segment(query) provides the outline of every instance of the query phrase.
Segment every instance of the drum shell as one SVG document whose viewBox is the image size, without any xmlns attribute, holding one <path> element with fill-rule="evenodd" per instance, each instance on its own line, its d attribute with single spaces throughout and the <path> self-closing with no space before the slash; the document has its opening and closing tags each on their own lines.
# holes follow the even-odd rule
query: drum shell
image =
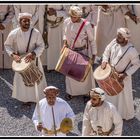
<svg viewBox="0 0 140 140">
<path fill-rule="evenodd" d="M 123 90 L 124 86 L 123 82 L 120 82 L 118 76 L 112 68 L 111 72 L 108 77 L 101 80 L 100 78 L 100 80 L 95 77 L 94 77 L 98 84 L 100 88 L 102 88 L 109 96 L 113 96 L 117 95 Z"/>
<path fill-rule="evenodd" d="M 77 81 L 84 82 L 84 81 L 86 78 L 91 68 L 91 59 L 88 57 L 79 53 L 77 53 L 77 52 L 65 47 L 61 50 L 61 54 L 58 62 L 56 66 L 55 70 L 65 75 L 66 76 L 70 77 L 75 80 Z"/>
<path fill-rule="evenodd" d="M 21 60 L 21 63 L 16 63 L 14 60 L 12 64 L 12 68 L 15 72 L 19 72 L 17 73 L 21 74 L 23 81 L 25 85 L 26 86 L 31 87 L 35 85 L 35 83 L 36 81 L 38 85 L 39 84 L 43 77 L 43 74 L 40 70 L 35 64 L 35 61 L 30 62 L 32 63 L 27 63 L 25 66 L 25 62 L 23 62 L 25 57 L 24 56 Z M 25 67 L 20 69 L 20 65 L 24 65 Z"/>
<path fill-rule="evenodd" d="M 23 79 L 25 86 L 27 86 L 31 87 L 35 85 L 35 83 L 36 81 L 38 85 L 39 84 L 43 77 L 43 74 L 39 69 L 34 63 L 30 63 L 32 64 L 25 70 L 21 72 L 20 73 Z"/>
</svg>

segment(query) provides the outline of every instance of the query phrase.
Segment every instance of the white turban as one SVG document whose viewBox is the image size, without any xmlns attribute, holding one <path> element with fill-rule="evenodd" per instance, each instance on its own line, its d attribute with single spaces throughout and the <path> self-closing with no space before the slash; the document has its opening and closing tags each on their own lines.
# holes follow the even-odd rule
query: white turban
<svg viewBox="0 0 140 140">
<path fill-rule="evenodd" d="M 129 28 L 120 28 L 117 30 L 117 34 L 120 33 L 126 40 L 130 39 L 131 35 L 129 30 L 127 29 Z"/>
<path fill-rule="evenodd" d="M 32 14 L 28 13 L 19 13 L 18 17 L 18 21 L 23 18 L 26 18 L 31 20 L 32 16 Z"/>
<path fill-rule="evenodd" d="M 71 6 L 69 12 L 70 16 L 75 17 L 81 17 L 82 15 L 82 11 L 80 7 L 76 6 Z"/>
<path fill-rule="evenodd" d="M 100 88 L 93 88 L 92 90 L 91 88 L 90 95 L 91 96 L 95 94 L 98 94 L 99 95 L 99 99 L 100 97 L 102 102 L 103 101 L 105 100 L 105 94 L 104 90 L 103 90 Z"/>
<path fill-rule="evenodd" d="M 60 91 L 59 90 L 57 87 L 53 86 L 48 86 L 43 90 L 46 94 L 47 91 L 52 89 Z"/>
</svg>

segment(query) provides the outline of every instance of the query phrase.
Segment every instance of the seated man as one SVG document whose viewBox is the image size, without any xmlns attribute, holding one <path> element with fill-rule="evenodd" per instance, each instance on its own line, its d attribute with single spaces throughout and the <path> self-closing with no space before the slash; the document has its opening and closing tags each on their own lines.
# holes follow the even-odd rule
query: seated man
<svg viewBox="0 0 140 140">
<path fill-rule="evenodd" d="M 95 88 L 90 91 L 90 101 L 88 101 L 85 109 L 83 119 L 82 136 L 108 136 L 112 135 L 115 136 L 120 136 L 122 133 L 122 129 L 123 123 L 122 119 L 120 115 L 117 111 L 114 105 L 106 101 L 104 101 L 105 99 L 105 94 L 103 90 L 99 88 Z"/>
<path fill-rule="evenodd" d="M 57 97 L 60 91 L 59 89 L 53 86 L 49 86 L 44 89 L 44 93 L 46 98 L 40 100 L 39 105 L 39 109 L 37 106 L 34 112 L 33 117 L 32 119 L 35 125 L 36 130 L 42 132 L 42 135 L 49 136 L 65 136 L 65 132 L 64 134 L 61 130 L 62 130 L 61 124 L 62 126 L 62 121 L 66 118 L 67 118 L 66 122 L 65 123 L 66 125 L 64 126 L 63 124 L 63 129 L 67 128 L 70 129 L 73 127 L 69 125 L 71 123 L 67 121 L 67 120 L 71 120 L 73 123 L 73 120 L 74 116 L 75 116 L 73 111 L 67 102 L 62 99 Z M 39 122 L 39 119 L 41 116 L 42 120 L 41 122 Z M 40 108 L 40 110 L 39 114 L 38 113 L 38 109 L 39 111 Z M 70 126 L 65 126 L 68 125 Z"/>
</svg>

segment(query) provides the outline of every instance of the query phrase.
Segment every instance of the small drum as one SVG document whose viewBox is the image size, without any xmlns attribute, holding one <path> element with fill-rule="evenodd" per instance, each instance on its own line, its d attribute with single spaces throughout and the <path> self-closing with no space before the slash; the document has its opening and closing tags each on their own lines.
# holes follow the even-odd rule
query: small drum
<svg viewBox="0 0 140 140">
<path fill-rule="evenodd" d="M 43 75 L 41 71 L 39 69 L 35 64 L 36 63 L 32 62 L 25 63 L 25 57 L 22 58 L 20 63 L 18 63 L 15 61 L 13 61 L 12 65 L 12 69 L 16 72 L 20 73 L 23 79 L 25 86 L 27 86 L 31 87 L 35 85 L 35 83 L 36 81 L 38 85 L 42 79 Z"/>
<path fill-rule="evenodd" d="M 109 64 L 108 63 L 106 67 L 104 70 L 100 67 L 102 66 L 97 67 L 97 69 L 95 70 L 93 75 L 97 82 L 100 88 L 101 88 L 110 96 L 114 96 L 118 94 L 122 91 L 124 86 L 123 83 L 119 82 L 119 79 L 117 75 L 113 69 L 111 68 Z"/>
<path fill-rule="evenodd" d="M 77 52 L 65 47 L 65 48 L 62 49 L 60 57 L 56 66 L 55 70 L 65 75 L 66 76 L 68 76 L 74 79 L 75 80 L 82 82 L 85 80 L 91 68 L 91 59 L 87 56 L 83 55 L 79 53 L 77 53 Z"/>
</svg>

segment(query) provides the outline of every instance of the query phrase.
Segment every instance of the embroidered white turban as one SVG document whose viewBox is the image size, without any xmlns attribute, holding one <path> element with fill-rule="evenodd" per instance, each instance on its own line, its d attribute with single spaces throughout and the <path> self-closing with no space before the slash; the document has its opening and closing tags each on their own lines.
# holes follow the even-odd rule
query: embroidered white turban
<svg viewBox="0 0 140 140">
<path fill-rule="evenodd" d="M 71 6 L 69 12 L 70 16 L 75 17 L 81 17 L 82 15 L 82 11 L 80 7 L 76 6 Z"/>
<path fill-rule="evenodd" d="M 120 33 L 126 40 L 130 39 L 131 35 L 129 29 L 127 28 L 120 28 L 117 30 L 117 34 Z"/>
<path fill-rule="evenodd" d="M 23 18 L 26 18 L 31 20 L 32 18 L 32 14 L 28 13 L 19 13 L 18 17 L 18 21 Z"/>
<path fill-rule="evenodd" d="M 93 88 L 92 90 L 91 88 L 90 95 L 90 96 L 94 96 L 92 95 L 96 94 L 100 97 L 98 98 L 101 98 L 101 101 L 104 101 L 105 99 L 105 94 L 104 90 L 103 90 L 100 88 Z"/>
<path fill-rule="evenodd" d="M 53 86 L 48 86 L 43 90 L 45 94 L 48 90 L 52 90 L 53 89 L 59 91 L 59 89 L 57 87 Z"/>
</svg>

